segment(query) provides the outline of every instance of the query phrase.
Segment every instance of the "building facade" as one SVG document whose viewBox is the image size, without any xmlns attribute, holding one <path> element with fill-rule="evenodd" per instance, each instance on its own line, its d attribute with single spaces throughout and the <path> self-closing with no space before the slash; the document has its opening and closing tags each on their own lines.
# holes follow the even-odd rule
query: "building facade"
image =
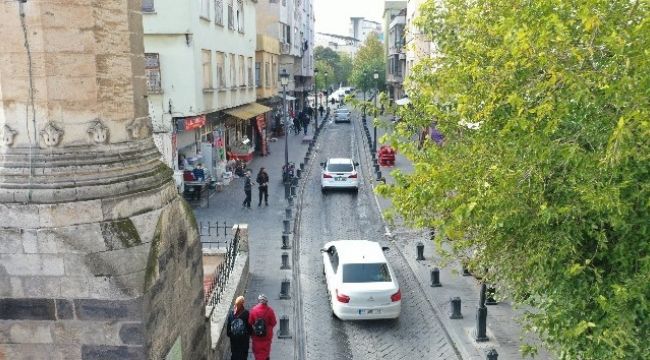
<svg viewBox="0 0 650 360">
<path fill-rule="evenodd" d="M 278 78 L 280 72 L 285 71 L 289 74 L 289 83 L 286 88 L 288 96 L 288 111 L 293 112 L 302 110 L 306 103 L 307 96 L 312 87 L 314 64 L 313 56 L 314 40 L 314 23 L 313 0 L 276 0 L 271 1 L 259 1 L 256 5 L 258 34 L 278 40 L 280 49 L 279 65 L 274 77 Z"/>
<path fill-rule="evenodd" d="M 406 49 L 405 78 L 408 77 L 414 66 L 421 59 L 426 57 L 435 56 L 436 52 L 435 44 L 427 39 L 423 35 L 414 23 L 419 15 L 419 8 L 426 0 L 408 0 L 406 10 Z"/>
<path fill-rule="evenodd" d="M 142 6 L 149 110 L 152 120 L 155 140 L 167 165 L 178 171 L 189 170 L 201 162 L 212 177 L 219 178 L 225 173 L 228 160 L 237 159 L 250 160 L 255 152 L 265 153 L 265 132 L 266 113 L 269 109 L 256 103 L 255 73 L 256 45 L 256 10 L 253 0 L 203 0 L 191 1 L 159 0 L 144 0 Z"/>
<path fill-rule="evenodd" d="M 361 41 L 353 37 L 341 35 L 325 33 L 318 32 L 315 36 L 315 45 L 324 47 L 329 48 L 335 51 L 344 53 L 352 57 L 354 57 L 362 44 Z"/>
<path fill-rule="evenodd" d="M 405 40 L 406 18 L 405 14 L 407 5 L 407 1 L 384 1 L 383 26 L 384 31 L 387 35 L 387 39 L 384 43 L 384 47 L 386 62 L 386 79 L 388 91 L 391 100 L 398 100 L 403 94 L 403 81 L 405 77 L 405 56 L 404 52 Z"/>
<path fill-rule="evenodd" d="M 353 38 L 358 40 L 362 43 L 372 34 L 377 35 L 382 42 L 384 37 L 384 30 L 381 23 L 367 19 L 363 17 L 351 17 L 350 22 L 349 35 Z"/>
</svg>

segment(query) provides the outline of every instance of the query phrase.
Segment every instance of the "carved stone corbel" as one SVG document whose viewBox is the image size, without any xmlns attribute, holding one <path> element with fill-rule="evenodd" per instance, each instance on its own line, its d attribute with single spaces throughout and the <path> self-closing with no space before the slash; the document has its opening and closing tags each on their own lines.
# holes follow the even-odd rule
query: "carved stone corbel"
<svg viewBox="0 0 650 360">
<path fill-rule="evenodd" d="M 152 128 L 151 121 L 149 117 L 140 117 L 142 118 L 137 118 L 132 121 L 126 128 L 128 132 L 131 139 L 140 139 L 145 138 L 151 135 Z"/>
<path fill-rule="evenodd" d="M 0 147 L 9 147 L 13 145 L 15 135 L 18 133 L 6 124 L 4 126 L 0 127 Z"/>
<path fill-rule="evenodd" d="M 107 143 L 109 138 L 110 132 L 109 128 L 104 125 L 101 120 L 97 119 L 91 125 L 87 131 L 91 138 L 91 140 L 97 144 L 103 144 Z"/>
<path fill-rule="evenodd" d="M 45 145 L 48 147 L 52 147 L 57 146 L 60 142 L 64 132 L 61 128 L 57 127 L 52 121 L 49 121 L 40 133 Z"/>
</svg>

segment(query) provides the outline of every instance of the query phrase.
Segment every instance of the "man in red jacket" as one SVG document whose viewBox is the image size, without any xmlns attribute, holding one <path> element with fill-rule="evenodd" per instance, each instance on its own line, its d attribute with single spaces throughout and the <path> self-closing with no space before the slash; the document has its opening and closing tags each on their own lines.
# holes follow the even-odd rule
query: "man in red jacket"
<svg viewBox="0 0 650 360">
<path fill-rule="evenodd" d="M 258 304 L 249 311 L 249 323 L 253 329 L 252 342 L 252 348 L 255 360 L 270 360 L 271 345 L 273 336 L 273 329 L 277 322 L 275 314 L 273 310 L 268 304 L 268 299 L 265 295 L 261 294 L 258 297 Z"/>
</svg>

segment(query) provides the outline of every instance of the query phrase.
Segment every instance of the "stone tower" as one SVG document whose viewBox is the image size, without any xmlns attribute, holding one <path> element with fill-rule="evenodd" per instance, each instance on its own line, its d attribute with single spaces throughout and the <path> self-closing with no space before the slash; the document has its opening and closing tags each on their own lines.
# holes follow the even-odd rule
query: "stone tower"
<svg viewBox="0 0 650 360">
<path fill-rule="evenodd" d="M 209 336 L 203 301 L 201 247 L 193 214 L 177 193 L 169 169 L 161 163 L 152 139 L 147 112 L 140 0 L 9 0 L 0 2 L 0 359 L 205 359 Z"/>
</svg>

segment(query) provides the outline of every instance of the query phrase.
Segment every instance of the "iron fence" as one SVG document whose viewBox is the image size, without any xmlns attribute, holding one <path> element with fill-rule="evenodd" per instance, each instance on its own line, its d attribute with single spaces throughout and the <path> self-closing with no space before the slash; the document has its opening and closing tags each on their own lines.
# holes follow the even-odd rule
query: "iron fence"
<svg viewBox="0 0 650 360">
<path fill-rule="evenodd" d="M 232 242 L 227 237 L 232 229 L 232 225 L 228 225 L 226 221 L 222 223 L 216 221 L 212 222 L 208 221 L 199 223 L 199 230 L 200 240 L 203 246 L 201 247 L 210 249 L 217 248 L 225 248 Z"/>
<path fill-rule="evenodd" d="M 205 301 L 207 306 L 215 307 L 220 302 L 225 285 L 227 284 L 235 263 L 239 249 L 239 228 L 236 228 L 233 236 L 226 249 L 224 256 L 224 260 L 217 268 L 214 273 L 214 277 L 211 283 L 205 292 Z"/>
</svg>

